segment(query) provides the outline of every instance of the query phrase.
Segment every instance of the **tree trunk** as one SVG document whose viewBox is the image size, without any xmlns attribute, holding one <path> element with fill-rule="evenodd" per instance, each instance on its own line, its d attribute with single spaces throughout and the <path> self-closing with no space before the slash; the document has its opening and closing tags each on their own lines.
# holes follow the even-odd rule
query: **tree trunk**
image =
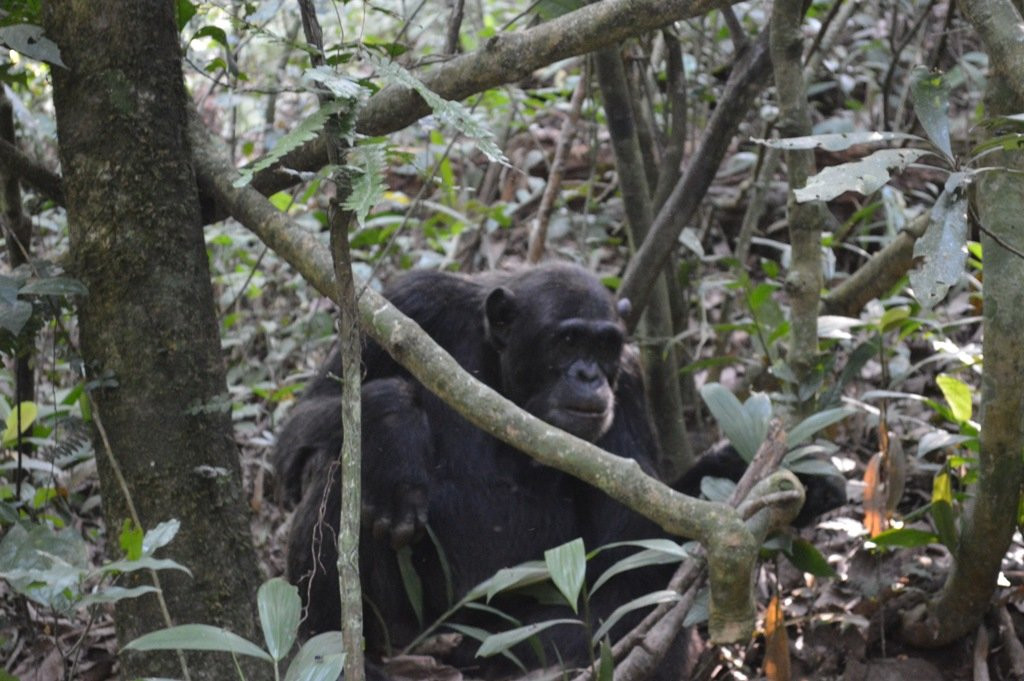
<svg viewBox="0 0 1024 681">
<path fill-rule="evenodd" d="M 67 69 L 53 67 L 53 88 L 70 230 L 73 271 L 90 290 L 80 309 L 81 347 L 89 380 L 100 381 L 92 393 L 96 413 L 110 443 L 96 446 L 110 545 L 135 509 L 146 530 L 169 518 L 180 518 L 183 529 L 165 552 L 191 570 L 192 576 L 166 570 L 159 575 L 172 623 L 214 623 L 256 641 L 253 599 L 259 578 L 240 481 L 240 467 L 232 439 L 224 372 L 195 182 L 186 135 L 186 99 L 181 70 L 181 55 L 172 2 L 156 0 L 116 0 L 100 3 L 80 1 L 47 3 L 46 32 L 58 44 Z M 117 604 L 117 632 L 121 643 L 166 624 L 156 597 L 148 596 Z M 177 658 L 149 654 L 122 656 L 122 677 L 183 675 Z M 191 679 L 237 678 L 230 655 L 189 656 Z M 111 462 L 116 461 L 128 489 L 119 485 Z"/>
</svg>

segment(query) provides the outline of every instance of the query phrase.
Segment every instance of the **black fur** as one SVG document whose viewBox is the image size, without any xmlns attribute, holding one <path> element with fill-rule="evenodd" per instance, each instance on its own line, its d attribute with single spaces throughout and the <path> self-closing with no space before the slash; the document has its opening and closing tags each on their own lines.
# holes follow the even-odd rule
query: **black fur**
<svg viewBox="0 0 1024 681">
<path fill-rule="evenodd" d="M 588 550 L 615 541 L 664 536 L 652 523 L 577 479 L 544 466 L 471 425 L 423 387 L 377 345 L 370 342 L 363 353 L 363 510 L 360 563 L 367 609 L 367 651 L 377 658 L 409 642 L 420 628 L 403 587 L 394 550 L 408 546 L 423 585 L 426 622 L 431 622 L 449 607 L 449 595 L 456 599 L 501 568 L 542 557 L 544 550 L 582 536 Z M 539 417 L 620 456 L 633 458 L 650 474 L 658 457 L 635 349 L 625 343 L 619 305 L 595 277 L 572 265 L 548 265 L 512 273 L 491 273 L 470 277 L 428 271 L 412 272 L 386 291 L 386 296 L 474 376 Z M 339 360 L 335 354 L 305 392 L 280 435 L 275 460 L 281 488 L 288 503 L 298 503 L 288 550 L 288 575 L 299 587 L 309 611 L 303 626 L 306 635 L 339 628 L 340 618 L 335 564 L 339 485 L 333 463 L 341 446 Z M 597 623 L 619 604 L 665 585 L 671 568 L 657 568 L 619 576 L 599 591 L 590 605 L 590 619 Z M 558 659 L 579 663 L 588 660 L 586 634 L 581 627 L 547 629 L 543 636 L 549 664 Z M 567 610 L 537 612 L 537 605 L 505 600 L 500 607 L 531 622 L 566 615 Z M 507 671 L 502 660 L 472 660 L 472 645 L 454 656 L 455 664 L 485 665 L 472 675 L 493 676 Z M 699 474 L 738 478 L 730 465 L 689 474 L 676 486 L 699 493 Z M 425 529 L 428 522 L 445 554 L 451 582 Z M 495 619 L 483 624 L 470 613 L 467 622 L 496 629 L 506 625 Z M 614 556 L 600 558 L 606 566 Z"/>
</svg>

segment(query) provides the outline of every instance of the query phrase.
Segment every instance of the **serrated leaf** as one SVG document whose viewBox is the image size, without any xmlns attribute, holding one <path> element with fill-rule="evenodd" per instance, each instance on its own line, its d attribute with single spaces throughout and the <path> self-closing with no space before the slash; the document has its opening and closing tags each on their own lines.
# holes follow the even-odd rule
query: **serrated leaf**
<svg viewBox="0 0 1024 681">
<path fill-rule="evenodd" d="M 958 282 L 963 273 L 967 257 L 966 241 L 968 236 L 967 213 L 967 199 L 963 190 L 964 174 L 956 173 L 949 178 L 945 189 L 938 198 L 931 212 L 930 221 L 924 235 L 915 242 L 913 253 L 920 266 L 910 271 L 909 275 L 911 286 L 922 305 L 928 310 L 942 300 L 951 286 Z"/>
<path fill-rule="evenodd" d="M 907 133 L 872 131 L 859 131 L 861 132 L 835 133 L 778 139 L 766 139 L 752 138 L 753 142 L 767 146 L 784 150 L 808 150 L 817 148 L 835 152 L 842 151 L 856 145 L 864 144 L 885 143 L 910 139 L 924 141 L 921 137 Z"/>
<path fill-rule="evenodd" d="M 582 621 L 571 619 L 557 619 L 532 624 L 496 634 L 492 634 L 485 639 L 476 653 L 476 657 L 488 657 L 507 651 L 516 645 L 549 628 L 561 625 L 570 625 L 583 626 Z"/>
<path fill-rule="evenodd" d="M 949 88 L 941 74 L 932 73 L 927 68 L 920 66 L 914 69 L 911 78 L 911 97 L 916 115 L 928 137 L 937 148 L 943 152 L 948 160 L 953 161 L 953 153 L 951 148 L 948 113 L 949 103 Z"/>
<path fill-rule="evenodd" d="M 258 590 L 257 601 L 260 622 L 267 648 L 274 661 L 280 661 L 288 655 L 296 639 L 301 615 L 301 601 L 297 587 L 279 577 L 264 582 Z"/>
<path fill-rule="evenodd" d="M 892 171 L 900 172 L 929 151 L 920 149 L 883 149 L 874 152 L 863 159 L 826 168 L 810 178 L 804 187 L 794 190 L 794 196 L 797 202 L 820 201 L 828 201 L 846 192 L 851 191 L 866 195 L 875 192 L 890 180 Z"/>
<path fill-rule="evenodd" d="M 495 143 L 493 133 L 475 118 L 469 110 L 459 102 L 446 100 L 431 90 L 410 72 L 396 62 L 383 59 L 371 52 L 366 52 L 367 59 L 385 80 L 402 85 L 413 90 L 422 97 L 437 118 L 443 123 L 452 127 L 472 140 L 480 151 L 484 153 L 491 161 L 509 165 L 509 161 Z"/>
<path fill-rule="evenodd" d="M 384 178 L 387 166 L 386 159 L 386 145 L 382 143 L 357 145 L 349 151 L 347 159 L 348 165 L 355 171 L 351 183 L 351 190 L 343 205 L 348 210 L 354 213 L 360 227 L 365 227 L 366 219 L 370 212 L 383 198 L 385 189 Z"/>
<path fill-rule="evenodd" d="M 337 681 L 343 669 L 345 657 L 341 632 L 325 632 L 310 639 L 303 645 L 289 666 L 285 676 L 285 681 Z"/>
<path fill-rule="evenodd" d="M 325 103 L 315 112 L 306 118 L 294 129 L 279 139 L 273 149 L 260 160 L 240 171 L 240 177 L 232 184 L 236 189 L 249 185 L 254 174 L 272 166 L 292 150 L 313 139 L 319 134 L 332 116 L 345 113 L 345 122 L 341 134 L 347 137 L 352 134 L 355 108 L 351 101 L 339 99 Z"/>
<path fill-rule="evenodd" d="M 681 595 L 676 592 L 669 590 L 659 590 L 632 600 L 616 608 L 592 636 L 592 644 L 599 642 L 618 622 L 624 616 L 636 610 L 664 603 L 678 601 Z"/>
<path fill-rule="evenodd" d="M 15 24 L 8 26 L 0 27 L 0 42 L 12 49 L 32 59 L 67 68 L 61 59 L 59 47 L 51 40 L 45 36 L 42 27 L 30 24 Z"/>
<path fill-rule="evenodd" d="M 155 631 L 137 638 L 125 645 L 124 649 L 144 651 L 159 650 L 187 650 L 218 651 L 255 657 L 269 662 L 273 661 L 268 653 L 249 641 L 233 633 L 221 628 L 202 624 L 187 624 Z"/>
<path fill-rule="evenodd" d="M 936 377 L 936 382 L 949 406 L 956 421 L 962 423 L 969 421 L 972 415 L 972 390 L 966 383 L 948 374 L 941 374 Z"/>
<path fill-rule="evenodd" d="M 552 581 L 565 598 L 572 608 L 574 612 L 578 613 L 578 602 L 585 578 L 586 568 L 586 556 L 582 539 L 577 539 L 545 551 L 544 556 L 545 563 L 551 576 Z"/>
<path fill-rule="evenodd" d="M 328 66 L 317 66 L 306 71 L 303 75 L 304 80 L 325 88 L 335 97 L 350 100 L 359 100 L 365 98 L 368 94 L 368 89 L 356 81 Z"/>
</svg>

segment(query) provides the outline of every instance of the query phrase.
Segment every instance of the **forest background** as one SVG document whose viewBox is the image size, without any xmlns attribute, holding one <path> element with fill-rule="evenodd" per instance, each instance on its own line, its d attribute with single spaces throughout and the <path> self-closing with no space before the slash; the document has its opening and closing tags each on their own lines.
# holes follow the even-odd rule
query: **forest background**
<svg viewBox="0 0 1024 681">
<path fill-rule="evenodd" d="M 8 271 L 0 281 L 6 452 L 0 489 L 3 674 L 17 679 L 106 678 L 114 673 L 224 679 L 236 669 L 230 656 L 117 654 L 132 638 L 169 624 L 212 623 L 259 642 L 253 603 L 261 581 L 280 572 L 280 514 L 270 499 L 267 459 L 277 425 L 334 340 L 340 300 L 342 330 L 362 330 L 398 353 L 422 381 L 498 433 L 515 415 L 470 384 L 454 386 L 422 341 L 393 348 L 376 287 L 403 268 L 440 267 L 469 272 L 554 257 L 584 263 L 633 303 L 632 331 L 644 353 L 666 477 L 678 474 L 721 431 L 734 442 L 765 434 L 772 415 L 788 430 L 816 414 L 825 436 L 800 453 L 825 454 L 848 480 L 852 502 L 803 539 L 781 540 L 771 548 L 797 565 L 763 572 L 754 592 L 721 582 L 711 605 L 711 635 L 723 641 L 753 628 L 753 595 L 766 638 L 708 650 L 706 675 L 834 678 L 895 668 L 896 678 L 1010 678 L 1024 674 L 1016 596 L 1022 572 L 1017 526 L 1021 476 L 1022 276 L 1020 159 L 1024 55 L 1019 7 L 1008 0 L 738 4 L 644 1 L 505 3 L 157 2 L 59 3 L 7 0 L 0 24 L 5 90 L 0 115 L 0 174 Z M 540 460 L 597 481 L 577 443 L 531 444 L 529 423 L 518 446 Z M 671 516 L 673 499 L 629 498 L 631 478 L 626 472 L 599 483 L 647 512 Z M 702 516 L 692 537 L 711 538 L 721 529 Z"/>
</svg>

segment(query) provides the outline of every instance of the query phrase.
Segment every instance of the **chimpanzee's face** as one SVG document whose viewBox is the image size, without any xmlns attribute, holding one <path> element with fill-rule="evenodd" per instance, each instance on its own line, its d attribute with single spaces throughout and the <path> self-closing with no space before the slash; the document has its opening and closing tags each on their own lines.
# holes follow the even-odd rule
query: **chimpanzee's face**
<svg viewBox="0 0 1024 681">
<path fill-rule="evenodd" d="M 615 387 L 625 340 L 623 325 L 611 295 L 589 276 L 580 282 L 581 273 L 571 269 L 572 276 L 537 290 L 526 292 L 500 287 L 491 291 L 485 304 L 489 336 L 501 359 L 503 393 L 510 399 L 545 421 L 588 441 L 596 441 L 610 428 L 615 414 Z"/>
</svg>

